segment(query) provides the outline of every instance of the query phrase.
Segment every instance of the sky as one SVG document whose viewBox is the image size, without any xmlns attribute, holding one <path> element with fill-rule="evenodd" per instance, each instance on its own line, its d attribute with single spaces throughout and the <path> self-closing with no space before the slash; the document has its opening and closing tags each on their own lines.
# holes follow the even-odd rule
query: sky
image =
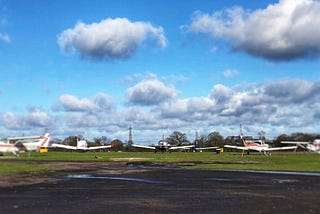
<svg viewBox="0 0 320 214">
<path fill-rule="evenodd" d="M 298 132 L 319 133 L 320 103 L 320 30 L 320 7 L 319 0 L 263 0 L 259 1 L 231 0 L 218 1 L 210 0 L 135 0 L 83 0 L 75 2 L 71 0 L 0 0 L 0 137 L 41 134 L 48 129 L 53 137 L 63 139 L 68 136 L 81 135 L 88 139 L 105 136 L 110 139 L 128 140 L 129 126 L 133 127 L 133 141 L 138 144 L 151 144 L 175 131 L 186 133 L 190 141 L 194 140 L 196 131 L 200 136 L 216 131 L 225 137 L 239 134 L 239 125 L 242 124 L 245 135 L 257 136 L 262 130 L 270 140 L 280 135 Z"/>
</svg>

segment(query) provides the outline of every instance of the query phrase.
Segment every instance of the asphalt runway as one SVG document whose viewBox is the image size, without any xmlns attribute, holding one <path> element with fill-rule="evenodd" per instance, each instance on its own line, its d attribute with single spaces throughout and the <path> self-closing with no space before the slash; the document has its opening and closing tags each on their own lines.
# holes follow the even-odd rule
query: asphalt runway
<svg viewBox="0 0 320 214">
<path fill-rule="evenodd" d="M 146 167 L 141 165 L 121 163 L 114 164 L 104 163 L 87 164 L 83 163 L 71 168 L 40 175 L 29 175 L 41 180 L 37 183 L 0 187 L 0 213 L 88 213 L 227 213 L 319 213 L 320 205 L 320 174 L 310 175 L 302 175 L 228 171 L 205 170 L 196 170 L 180 169 L 175 166 L 150 166 Z"/>
</svg>

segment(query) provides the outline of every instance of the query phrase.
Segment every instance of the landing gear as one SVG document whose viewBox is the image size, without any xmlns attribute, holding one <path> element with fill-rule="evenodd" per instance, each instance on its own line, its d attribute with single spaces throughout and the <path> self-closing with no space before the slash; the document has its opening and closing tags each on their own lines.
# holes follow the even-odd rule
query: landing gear
<svg viewBox="0 0 320 214">
<path fill-rule="evenodd" d="M 271 156 L 271 152 L 269 151 L 264 151 L 264 155 L 269 156 Z"/>
<path fill-rule="evenodd" d="M 250 155 L 250 151 L 248 150 L 246 150 L 246 155 Z M 242 155 L 243 157 L 245 154 L 245 150 L 243 150 Z"/>
</svg>

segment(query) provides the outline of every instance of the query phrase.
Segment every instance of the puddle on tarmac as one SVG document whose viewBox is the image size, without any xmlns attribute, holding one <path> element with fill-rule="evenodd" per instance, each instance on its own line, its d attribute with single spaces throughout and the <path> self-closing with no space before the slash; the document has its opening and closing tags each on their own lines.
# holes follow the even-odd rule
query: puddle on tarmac
<svg viewBox="0 0 320 214">
<path fill-rule="evenodd" d="M 314 172 L 297 172 L 291 171 L 293 172 L 289 171 L 269 171 L 253 170 L 225 170 L 225 171 L 242 172 L 258 173 L 271 174 L 275 174 L 292 175 L 296 175 L 313 176 L 320 176 L 320 173 Z"/>
<path fill-rule="evenodd" d="M 275 183 L 280 183 L 278 184 L 287 183 L 295 183 L 300 181 L 293 179 L 273 179 L 272 182 Z"/>
<path fill-rule="evenodd" d="M 168 184 L 171 182 L 164 181 L 160 181 L 149 179 L 136 178 L 120 177 L 114 177 L 98 175 L 88 174 L 77 174 L 75 175 L 70 175 L 64 176 L 64 178 L 79 179 L 103 179 L 112 180 L 129 181 L 140 182 L 144 183 L 157 184 Z"/>
<path fill-rule="evenodd" d="M 209 179 L 205 179 L 210 181 L 227 182 L 248 182 L 245 180 L 240 179 L 226 178 L 207 178 Z M 299 180 L 293 179 L 272 179 L 272 183 L 277 183 L 281 184 L 288 183 L 294 183 L 299 182 Z"/>
<path fill-rule="evenodd" d="M 209 178 L 205 180 L 214 181 L 229 182 L 240 181 L 239 179 L 238 179 L 224 178 Z"/>
</svg>

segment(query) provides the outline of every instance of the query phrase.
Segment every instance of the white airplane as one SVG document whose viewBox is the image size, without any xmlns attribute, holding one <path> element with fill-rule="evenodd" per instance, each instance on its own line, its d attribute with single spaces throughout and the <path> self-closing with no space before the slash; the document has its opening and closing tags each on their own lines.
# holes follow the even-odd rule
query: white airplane
<svg viewBox="0 0 320 214">
<path fill-rule="evenodd" d="M 51 147 L 60 148 L 71 150 L 82 151 L 89 151 L 103 149 L 111 148 L 112 146 L 113 145 L 102 146 L 98 146 L 88 147 L 87 141 L 85 140 L 78 140 L 78 137 L 77 140 L 77 146 L 72 146 L 60 144 L 55 144 L 57 143 L 52 144 Z"/>
<path fill-rule="evenodd" d="M 204 150 L 214 150 L 215 149 L 216 150 L 220 148 L 215 146 L 209 147 L 199 147 L 199 144 L 197 140 L 194 142 L 194 149 L 193 147 L 194 151 L 198 151 L 202 152 Z"/>
<path fill-rule="evenodd" d="M 281 143 L 286 144 L 294 144 L 308 151 L 312 151 L 317 153 L 320 154 L 320 139 L 316 139 L 312 142 L 303 142 L 287 141 L 281 141 Z"/>
<path fill-rule="evenodd" d="M 220 148 L 218 147 L 195 147 L 194 150 L 202 152 L 202 150 L 212 150 L 216 149 L 216 150 Z"/>
<path fill-rule="evenodd" d="M 224 147 L 229 148 L 238 149 L 243 151 L 242 155 L 244 155 L 244 151 L 247 151 L 247 155 L 249 155 L 250 151 L 250 150 L 255 151 L 262 152 L 266 155 L 271 155 L 271 151 L 287 150 L 296 149 L 297 147 L 298 146 L 279 147 L 270 148 L 268 143 L 267 145 L 263 140 L 246 141 L 243 137 L 243 134 L 241 129 L 240 134 L 240 139 L 244 146 L 240 146 L 224 145 Z"/>
<path fill-rule="evenodd" d="M 154 146 L 146 146 L 134 144 L 131 145 L 138 148 L 152 149 L 156 154 L 159 151 L 163 152 L 167 151 L 171 152 L 172 150 L 183 149 L 187 149 L 194 148 L 194 145 L 178 146 L 171 146 L 164 138 L 158 142 L 158 145 Z"/>
<path fill-rule="evenodd" d="M 50 133 L 46 133 L 45 135 L 41 136 L 36 136 L 16 137 L 10 137 L 0 141 L 0 154 L 3 155 L 3 153 L 8 152 L 12 152 L 14 155 L 18 156 L 20 152 L 33 151 L 38 151 L 42 148 L 47 148 L 51 137 Z"/>
</svg>

